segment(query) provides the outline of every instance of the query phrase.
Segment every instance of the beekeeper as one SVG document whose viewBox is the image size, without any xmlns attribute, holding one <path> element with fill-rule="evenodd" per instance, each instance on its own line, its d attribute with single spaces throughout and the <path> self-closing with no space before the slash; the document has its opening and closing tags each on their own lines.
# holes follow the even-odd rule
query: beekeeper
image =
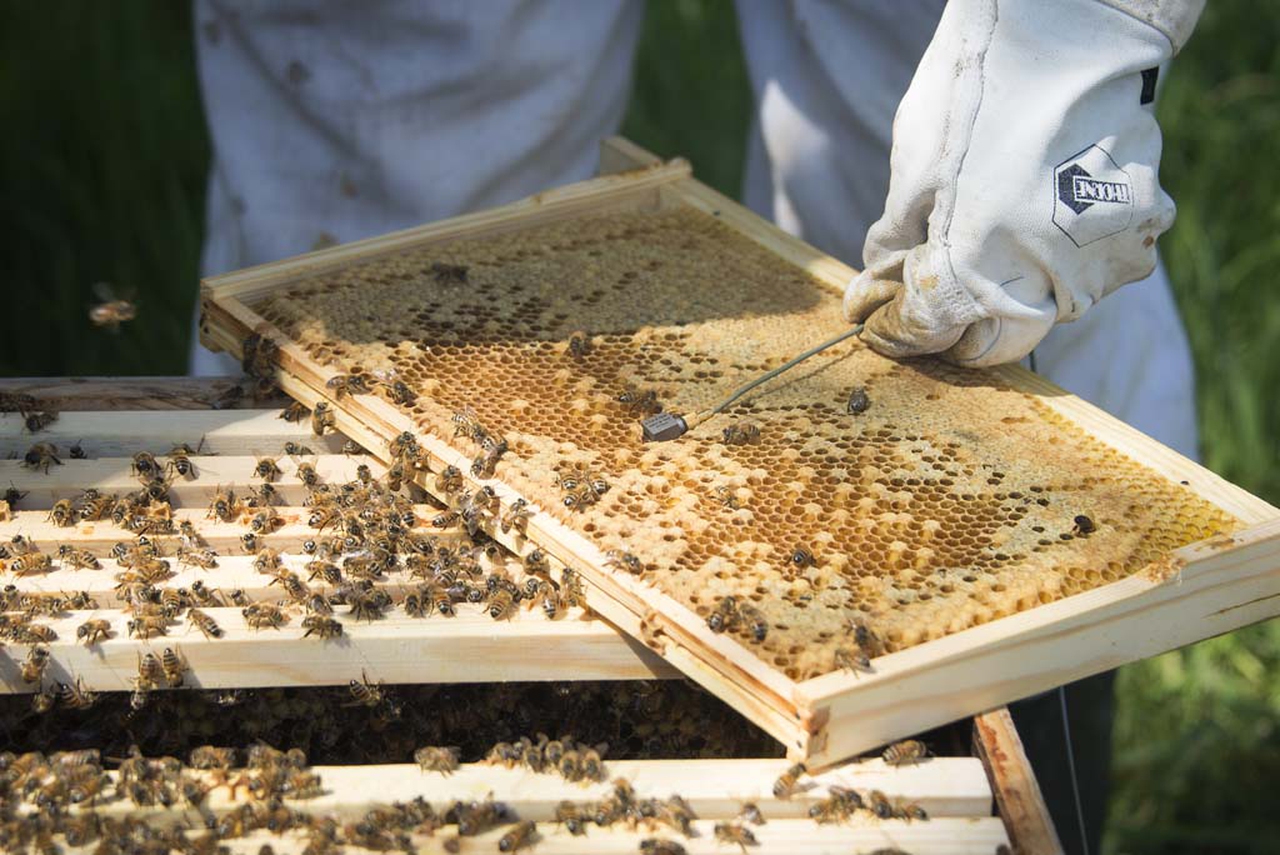
<svg viewBox="0 0 1280 855">
<path fill-rule="evenodd" d="M 843 310 L 850 321 L 866 320 L 865 342 L 890 357 L 937 353 L 961 365 L 981 366 L 1033 357 L 1038 372 L 1186 454 L 1196 453 L 1192 377 L 1187 341 L 1156 253 L 1156 239 L 1172 222 L 1175 208 L 1156 180 L 1161 144 L 1153 103 L 1163 67 L 1190 35 L 1204 0 L 912 0 L 853 2 L 738 0 L 742 40 L 756 102 L 743 195 L 753 210 L 864 271 L 848 287 Z M 203 270 L 214 274 L 507 202 L 594 173 L 599 139 L 617 132 L 625 110 L 643 6 L 635 0 L 454 0 L 354 3 L 305 0 L 197 0 L 195 21 L 200 79 L 213 143 Z M 197 348 L 192 364 L 196 373 L 225 373 L 236 368 Z"/>
</svg>

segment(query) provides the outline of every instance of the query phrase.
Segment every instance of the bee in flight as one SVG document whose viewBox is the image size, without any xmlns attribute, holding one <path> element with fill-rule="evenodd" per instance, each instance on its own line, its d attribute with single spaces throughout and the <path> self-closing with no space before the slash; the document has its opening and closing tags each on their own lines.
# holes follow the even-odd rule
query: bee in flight
<svg viewBox="0 0 1280 855">
<path fill-rule="evenodd" d="M 127 300 L 117 298 L 108 283 L 100 282 L 94 285 L 94 293 L 100 301 L 89 310 L 89 319 L 94 326 L 107 329 L 113 332 L 118 332 L 121 324 L 135 319 L 137 315 L 137 308 L 135 304 Z"/>
</svg>

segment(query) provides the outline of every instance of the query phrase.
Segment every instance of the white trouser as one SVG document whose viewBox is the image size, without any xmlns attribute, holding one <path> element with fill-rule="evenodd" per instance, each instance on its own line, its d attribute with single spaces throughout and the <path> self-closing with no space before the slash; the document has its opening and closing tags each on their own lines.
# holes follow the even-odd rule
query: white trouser
<svg viewBox="0 0 1280 855">
<path fill-rule="evenodd" d="M 592 174 L 598 139 L 616 132 L 625 108 L 642 6 L 633 0 L 582 3 L 551 0 L 366 4 L 198 1 L 196 19 L 200 76 L 216 155 L 210 179 L 204 271 L 211 274 L 296 254 L 332 239 L 343 242 L 490 206 Z M 941 14 L 940 0 L 846 2 L 739 0 L 742 39 L 757 106 L 750 139 L 744 193 L 748 206 L 838 258 L 860 267 L 865 232 L 884 210 L 893 115 Z M 1120 289 L 1076 321 L 1056 327 L 1035 353 L 1039 372 L 1185 454 L 1196 453 L 1192 364 L 1164 271 L 1145 280 Z M 198 349 L 192 363 L 197 374 L 235 370 Z"/>
</svg>

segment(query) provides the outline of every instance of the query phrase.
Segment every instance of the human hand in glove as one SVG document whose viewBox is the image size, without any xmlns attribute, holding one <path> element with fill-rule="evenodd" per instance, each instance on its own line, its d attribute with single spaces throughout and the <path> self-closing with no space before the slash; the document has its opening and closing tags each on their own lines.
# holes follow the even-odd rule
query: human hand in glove
<svg viewBox="0 0 1280 855">
<path fill-rule="evenodd" d="M 883 216 L 868 232 L 864 250 L 865 270 L 847 287 L 843 311 L 850 322 L 866 321 L 862 339 L 879 352 L 894 358 L 933 353 L 965 366 L 993 365 L 1021 359 L 1059 322 L 1074 320 L 1113 289 L 1151 274 L 1156 262 L 1156 238 L 1173 224 L 1174 204 L 1157 182 L 1161 137 L 1153 112 L 1157 69 L 1185 43 L 1203 7 L 1203 0 L 950 0 L 894 120 L 890 187 Z"/>
</svg>

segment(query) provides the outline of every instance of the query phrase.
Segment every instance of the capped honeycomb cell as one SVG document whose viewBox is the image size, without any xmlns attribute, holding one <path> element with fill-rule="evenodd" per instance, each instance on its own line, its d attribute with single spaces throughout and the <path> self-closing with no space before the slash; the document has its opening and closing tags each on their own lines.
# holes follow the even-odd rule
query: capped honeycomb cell
<svg viewBox="0 0 1280 855">
<path fill-rule="evenodd" d="M 452 420 L 468 406 L 489 433 L 509 442 L 494 476 L 603 549 L 627 552 L 639 559 L 638 577 L 708 618 L 726 596 L 752 606 L 768 625 L 761 638 L 744 619 L 727 628 L 741 644 L 793 680 L 830 672 L 855 620 L 872 629 L 888 650 L 901 649 L 1129 576 L 1183 545 L 1240 527 L 1222 510 L 1103 444 L 1029 393 L 1010 388 L 996 375 L 924 359 L 893 363 L 849 339 L 760 389 L 673 442 L 645 445 L 637 422 L 658 409 L 689 415 L 716 404 L 733 389 L 844 329 L 837 293 L 705 213 L 683 210 L 586 216 L 495 236 L 408 249 L 316 275 L 253 307 L 322 364 L 341 372 L 394 372 L 420 395 L 404 412 L 420 427 L 473 458 L 480 449 Z M 604 487 L 584 500 L 564 488 L 570 472 Z M 438 276 L 444 264 L 465 268 L 464 275 Z M 857 408 L 848 406 L 853 389 L 866 392 Z"/>
</svg>

